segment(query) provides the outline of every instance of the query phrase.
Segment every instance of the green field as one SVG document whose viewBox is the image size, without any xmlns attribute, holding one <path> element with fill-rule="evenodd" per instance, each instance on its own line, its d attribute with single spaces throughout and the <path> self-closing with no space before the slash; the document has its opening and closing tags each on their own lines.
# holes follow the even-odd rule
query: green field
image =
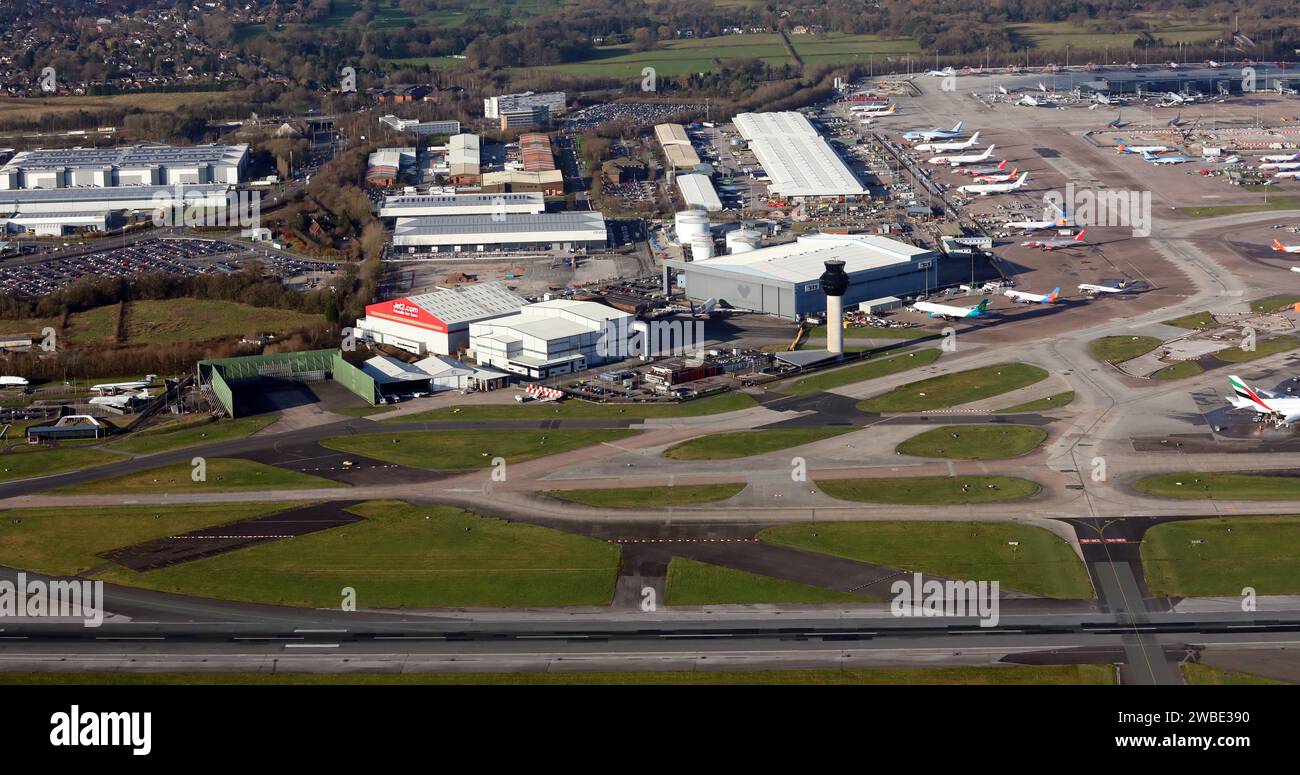
<svg viewBox="0 0 1300 775">
<path fill-rule="evenodd" d="M 1048 434 L 1040 428 L 1022 425 L 989 424 L 985 425 L 962 425 L 944 426 L 926 431 L 908 439 L 897 446 L 896 451 L 902 454 L 921 457 L 977 460 L 1010 458 L 1026 454 L 1034 450 L 1046 440 Z"/>
<path fill-rule="evenodd" d="M 599 404 L 578 399 L 569 399 L 559 403 L 534 403 L 471 404 L 431 410 L 382 421 L 384 422 L 405 423 L 457 420 L 466 421 L 509 419 L 555 419 L 578 418 L 601 419 L 645 419 L 699 416 L 747 409 L 759 405 L 748 393 L 727 392 L 689 401 L 675 402 Z"/>
<path fill-rule="evenodd" d="M 1074 390 L 1064 392 L 1014 405 L 997 411 L 1005 414 L 1028 413 L 1034 413 L 1058 409 L 1071 404 L 1075 397 Z"/>
<path fill-rule="evenodd" d="M 958 505 L 1022 499 L 1036 494 L 1040 489 L 1039 485 L 1031 481 L 1015 477 L 995 476 L 907 476 L 903 477 L 870 477 L 855 479 L 817 480 L 816 484 L 828 496 L 844 500 L 897 505 Z"/>
<path fill-rule="evenodd" d="M 623 429 L 571 429 L 537 430 L 514 429 L 510 431 L 465 429 L 454 432 L 421 431 L 354 435 L 336 437 L 320 442 L 326 448 L 412 467 L 434 470 L 458 470 L 488 467 L 497 456 L 514 463 L 634 436 L 638 431 Z"/>
<path fill-rule="evenodd" d="M 1164 497 L 1184 499 L 1253 500 L 1300 500 L 1300 477 L 1284 475 L 1266 475 L 1250 474 L 1177 472 L 1143 477 L 1133 483 L 1132 488 L 1139 493 Z"/>
<path fill-rule="evenodd" d="M 1201 312 L 1188 314 L 1174 319 L 1164 321 L 1164 324 L 1192 330 L 1210 328 L 1216 326 L 1217 322 L 1213 316 L 1209 311 L 1203 311 Z"/>
<path fill-rule="evenodd" d="M 122 461 L 124 457 L 101 449 L 70 445 L 54 448 L 39 446 L 17 445 L 0 454 L 0 481 L 7 481 L 40 477 Z"/>
<path fill-rule="evenodd" d="M 325 321 L 322 316 L 226 301 L 188 298 L 129 302 L 127 309 L 127 343 L 162 345 L 181 342 L 200 342 L 218 338 L 240 337 L 250 334 L 276 333 L 281 334 L 320 325 Z M 67 330 L 60 333 L 60 339 L 68 344 L 89 345 L 115 341 L 118 309 L 116 304 L 70 314 Z M 57 322 L 49 319 L 6 320 L 0 330 L 6 333 L 39 333 L 45 325 L 57 326 Z"/>
<path fill-rule="evenodd" d="M 1295 560 L 1300 554 L 1300 516 L 1270 516 L 1202 519 L 1163 523 L 1153 527 L 1146 533 L 1141 546 L 1141 555 L 1148 586 L 1153 595 L 1173 597 L 1192 596 L 1240 596 L 1244 587 L 1251 587 L 1260 595 L 1300 595 L 1300 564 Z"/>
<path fill-rule="evenodd" d="M 670 561 L 666 583 L 666 604 L 672 606 L 782 604 L 791 605 L 871 602 L 872 598 L 694 561 L 676 557 Z"/>
<path fill-rule="evenodd" d="M 880 413 L 919 412 L 925 410 L 946 408 L 984 399 L 1032 385 L 1048 377 L 1048 372 L 1035 366 L 1018 363 L 1003 363 L 990 366 L 943 375 L 903 385 L 882 395 L 859 402 L 857 406 L 861 411 Z"/>
<path fill-rule="evenodd" d="M 1268 201 L 1253 204 L 1235 205 L 1216 205 L 1179 208 L 1179 212 L 1194 218 L 1204 218 L 1247 213 L 1300 209 L 1300 197 L 1275 195 L 1270 197 Z"/>
<path fill-rule="evenodd" d="M 275 503 L 189 504 L 182 508 L 165 505 L 108 506 L 78 509 L 60 508 L 25 508 L 6 511 L 0 521 L 0 565 L 53 575 L 66 576 L 78 574 L 105 563 L 97 554 L 142 542 L 203 528 L 304 506 L 304 503 L 279 502 Z"/>
<path fill-rule="evenodd" d="M 1118 363 L 1133 359 L 1149 352 L 1161 345 L 1163 340 L 1149 336 L 1109 336 L 1093 340 L 1089 344 L 1089 349 L 1093 357 L 1108 363 Z"/>
<path fill-rule="evenodd" d="M 814 373 L 807 376 L 795 378 L 785 384 L 779 391 L 788 395 L 800 395 L 819 392 L 846 385 L 890 375 L 931 364 L 939 358 L 941 351 L 935 347 L 914 352 L 867 359 L 849 366 Z"/>
<path fill-rule="evenodd" d="M 108 581 L 181 594 L 284 605 L 339 608 L 344 587 L 354 588 L 357 608 L 556 606 L 610 604 L 621 553 L 615 544 L 530 525 L 482 517 L 447 506 L 422 506 L 379 500 L 351 508 L 366 520 L 333 529 L 269 543 L 143 573 L 114 568 L 102 576 Z"/>
<path fill-rule="evenodd" d="M 1187 685 L 1200 686 L 1225 686 L 1288 685 L 1286 681 L 1277 680 L 1238 671 L 1212 667 L 1200 663 L 1184 662 L 1181 667 L 1183 677 Z"/>
<path fill-rule="evenodd" d="M 205 481 L 193 481 L 192 476 L 194 469 L 188 460 L 140 472 L 55 489 L 50 492 L 62 494 L 107 493 L 213 492 L 217 491 L 334 488 L 348 486 L 342 483 L 311 475 L 243 459 L 214 458 L 206 460 Z"/>
<path fill-rule="evenodd" d="M 1294 350 L 1300 347 L 1300 338 L 1291 334 L 1271 339 L 1256 342 L 1253 350 L 1244 349 L 1240 346 L 1228 348 L 1214 353 L 1215 358 L 1230 363 L 1242 363 Z"/>
<path fill-rule="evenodd" d="M 710 435 L 691 439 L 668 448 L 662 453 L 665 457 L 678 460 L 716 460 L 742 458 L 809 444 L 857 430 L 853 427 L 807 426 L 801 427 L 763 429 Z"/>
<path fill-rule="evenodd" d="M 1196 360 L 1183 360 L 1175 363 L 1156 372 L 1152 375 L 1154 379 L 1161 380 L 1173 380 L 1182 379 L 1203 373 L 1204 370 Z"/>
<path fill-rule="evenodd" d="M 727 484 L 681 485 L 661 487 L 594 489 L 552 490 L 541 493 L 550 497 L 600 508 L 656 508 L 718 502 L 734 496 L 744 489 L 744 483 L 729 483 Z"/>
<path fill-rule="evenodd" d="M 884 668 L 841 670 L 805 670 L 763 671 L 743 670 L 659 672 L 580 672 L 468 673 L 444 674 L 389 673 L 300 674 L 288 673 L 188 674 L 109 672 L 103 673 L 0 673 L 0 685 L 961 685 L 1115 685 L 1117 677 L 1112 665 L 1008 666 L 991 667 Z"/>
<path fill-rule="evenodd" d="M 1251 302 L 1250 306 L 1253 312 L 1274 312 L 1293 307 L 1300 302 L 1300 295 L 1284 294 L 1262 298 Z"/>
<path fill-rule="evenodd" d="M 1068 46 L 1077 50 L 1089 49 L 1100 50 L 1110 48 L 1114 58 L 1132 49 L 1139 31 L 1103 32 L 1072 21 L 1010 24 L 1008 30 L 1017 48 L 1023 48 L 1026 44 L 1041 50 L 1062 51 Z M 1161 19 L 1149 18 L 1149 22 L 1153 25 L 1152 34 L 1170 44 L 1213 41 L 1222 31 L 1222 26 L 1190 19 Z"/>
<path fill-rule="evenodd" d="M 279 414 L 266 414 L 247 418 L 215 420 L 207 415 L 193 416 L 151 427 L 110 442 L 109 448 L 119 451 L 134 454 L 150 454 L 202 444 L 208 444 L 246 437 L 267 427 L 279 419 Z"/>
<path fill-rule="evenodd" d="M 782 525 L 766 529 L 758 535 L 764 542 L 962 580 L 999 581 L 1004 592 L 1013 590 L 1058 599 L 1093 598 L 1092 587 L 1083 564 L 1069 544 L 1047 530 L 1022 524 L 970 522 L 909 521 L 905 522 L 846 522 Z"/>
</svg>

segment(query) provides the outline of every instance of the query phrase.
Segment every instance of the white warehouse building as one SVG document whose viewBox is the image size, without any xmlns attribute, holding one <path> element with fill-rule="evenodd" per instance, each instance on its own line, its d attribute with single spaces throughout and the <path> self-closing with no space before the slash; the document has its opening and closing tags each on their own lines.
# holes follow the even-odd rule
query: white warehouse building
<svg viewBox="0 0 1300 775">
<path fill-rule="evenodd" d="M 399 195 L 386 197 L 379 210 L 379 217 L 386 218 L 462 215 L 521 214 L 540 214 L 545 212 L 546 207 L 543 194 L 539 192 L 485 194 L 479 193 L 466 194 L 416 195 Z"/>
<path fill-rule="evenodd" d="M 38 149 L 18 153 L 0 168 L 0 190 L 47 189 L 187 184 L 238 184 L 244 178 L 249 159 L 247 144 L 236 145 L 166 146 L 140 146 L 115 148 Z"/>
<path fill-rule="evenodd" d="M 857 196 L 868 191 L 826 140 L 821 136 L 804 115 L 797 112 L 773 112 L 769 113 L 741 113 L 733 120 L 737 130 L 746 141 L 769 178 L 768 191 L 773 194 L 790 197 Z"/>
<path fill-rule="evenodd" d="M 525 300 L 498 283 L 493 282 L 442 289 L 433 292 L 392 299 L 366 306 L 366 315 L 355 322 L 354 330 L 358 339 L 393 346 L 418 355 L 432 354 L 451 355 L 469 347 L 469 328 L 472 323 L 514 314 L 526 304 Z"/>
<path fill-rule="evenodd" d="M 551 300 L 525 306 L 515 314 L 469 324 L 470 351 L 478 363 L 532 379 L 544 379 L 553 376 L 578 372 L 607 362 L 623 360 L 620 354 L 635 352 L 632 338 L 638 334 L 633 315 L 596 302 L 569 300 Z M 611 341 L 611 337 L 619 337 L 621 341 Z"/>
<path fill-rule="evenodd" d="M 607 243 L 607 232 L 604 217 L 600 212 L 585 211 L 535 214 L 519 213 L 501 216 L 482 214 L 397 218 L 392 241 L 394 248 L 410 253 L 427 252 L 469 252 L 480 253 L 518 251 L 567 251 L 604 248 Z"/>
</svg>

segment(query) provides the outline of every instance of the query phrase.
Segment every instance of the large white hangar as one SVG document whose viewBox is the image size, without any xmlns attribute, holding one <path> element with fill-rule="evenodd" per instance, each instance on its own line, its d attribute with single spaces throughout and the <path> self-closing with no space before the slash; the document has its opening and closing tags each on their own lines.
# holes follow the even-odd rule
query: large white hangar
<svg viewBox="0 0 1300 775">
<path fill-rule="evenodd" d="M 386 197 L 379 210 L 379 217 L 387 218 L 460 215 L 507 214 L 539 214 L 545 212 L 546 207 L 543 194 L 539 192 L 519 193 L 490 193 L 399 195 Z"/>
<path fill-rule="evenodd" d="M 527 302 L 498 283 L 483 283 L 437 290 L 433 292 L 392 299 L 367 306 L 365 316 L 356 321 L 354 328 L 358 339 L 397 347 L 417 355 L 429 353 L 450 355 L 463 350 L 469 345 L 469 324 L 515 314 Z"/>
<path fill-rule="evenodd" d="M 426 252 L 471 252 L 475 253 L 593 249 L 605 248 L 607 239 L 606 225 L 602 213 L 592 211 L 531 214 L 522 213 L 462 215 L 397 218 L 392 242 L 394 247 L 411 253 Z"/>
<path fill-rule="evenodd" d="M 697 300 L 716 299 L 736 308 L 795 319 L 826 311 L 826 299 L 820 288 L 820 277 L 825 270 L 824 262 L 829 259 L 843 259 L 850 283 L 842 301 L 846 307 L 887 295 L 901 296 L 918 294 L 933 286 L 937 274 L 939 255 L 933 251 L 876 235 L 841 235 L 815 234 L 801 237 L 793 242 L 690 262 L 670 260 L 665 263 L 679 272 L 688 297 Z"/>
<path fill-rule="evenodd" d="M 735 117 L 734 124 L 753 152 L 769 178 L 768 192 L 789 197 L 854 196 L 865 194 L 866 189 L 836 152 L 803 115 L 797 112 L 774 112 L 770 113 L 742 113 Z"/>
<path fill-rule="evenodd" d="M 165 146 L 141 146 L 112 148 L 39 149 L 18 153 L 0 168 L 0 190 L 42 189 L 189 184 L 238 184 L 245 174 L 248 164 L 248 144 L 237 145 Z"/>
</svg>

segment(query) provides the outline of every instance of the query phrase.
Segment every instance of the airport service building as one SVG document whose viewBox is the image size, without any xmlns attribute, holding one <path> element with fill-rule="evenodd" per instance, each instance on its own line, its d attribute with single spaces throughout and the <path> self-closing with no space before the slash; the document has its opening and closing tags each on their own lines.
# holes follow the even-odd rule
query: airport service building
<svg viewBox="0 0 1300 775">
<path fill-rule="evenodd" d="M 794 242 L 693 261 L 670 260 L 665 263 L 676 271 L 689 299 L 700 301 L 713 298 L 737 308 L 795 320 L 826 311 L 826 299 L 819 282 L 826 259 L 843 259 L 850 283 L 842 301 L 846 307 L 884 296 L 912 296 L 935 287 L 939 257 L 936 252 L 876 235 L 841 235 L 819 234 L 800 237 Z"/>
<path fill-rule="evenodd" d="M 141 146 L 114 148 L 40 149 L 20 152 L 0 168 L 0 190 L 55 189 L 95 187 L 218 184 L 237 185 L 245 175 L 249 161 L 248 145 L 162 146 Z"/>
<path fill-rule="evenodd" d="M 498 283 L 484 283 L 438 290 L 434 292 L 393 299 L 367 306 L 365 316 L 357 321 L 354 328 L 357 337 L 364 341 L 394 346 L 417 355 L 433 354 L 451 355 L 463 350 L 469 345 L 469 324 L 515 314 L 527 302 Z"/>
</svg>

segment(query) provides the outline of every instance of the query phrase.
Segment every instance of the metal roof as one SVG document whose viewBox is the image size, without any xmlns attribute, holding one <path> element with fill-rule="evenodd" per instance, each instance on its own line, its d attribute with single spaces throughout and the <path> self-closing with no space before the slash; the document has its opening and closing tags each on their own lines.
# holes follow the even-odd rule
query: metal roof
<svg viewBox="0 0 1300 775">
<path fill-rule="evenodd" d="M 248 154 L 248 144 L 235 145 L 206 145 L 185 147 L 173 146 L 144 146 L 109 148 L 38 149 L 16 154 L 1 170 L 16 168 L 28 169 L 71 168 L 138 167 L 177 165 L 238 165 Z"/>
<path fill-rule="evenodd" d="M 797 241 L 740 253 L 728 254 L 685 264 L 685 269 L 712 269 L 743 274 L 767 280 L 789 283 L 807 283 L 816 281 L 824 271 L 824 262 L 831 258 L 845 260 L 845 271 L 850 274 L 902 264 L 931 255 L 932 251 L 876 235 L 837 235 L 817 234 L 799 237 Z"/>
<path fill-rule="evenodd" d="M 517 311 L 526 304 L 525 300 L 507 289 L 500 283 L 492 282 L 444 289 L 429 293 L 407 297 L 410 302 L 422 308 L 446 324 L 451 325 L 492 317 Z"/>
<path fill-rule="evenodd" d="M 709 177 L 701 174 L 686 174 L 675 177 L 677 184 L 687 205 L 694 207 L 698 207 L 710 212 L 722 211 L 722 204 Z"/>
<path fill-rule="evenodd" d="M 770 192 L 786 196 L 814 196 L 861 195 L 867 190 L 828 143 L 802 114 L 795 112 L 743 113 L 736 116 L 733 123 L 745 139 L 771 181 L 768 186 Z"/>
<path fill-rule="evenodd" d="M 578 239 L 606 239 L 606 227 L 603 215 L 598 212 L 563 212 L 535 214 L 508 213 L 503 215 L 476 214 L 397 218 L 394 231 L 395 245 L 400 238 L 432 237 L 465 237 L 469 239 L 493 237 L 500 241 L 509 241 L 510 237 L 522 242 L 533 236 L 548 238 L 567 233 Z"/>
</svg>

